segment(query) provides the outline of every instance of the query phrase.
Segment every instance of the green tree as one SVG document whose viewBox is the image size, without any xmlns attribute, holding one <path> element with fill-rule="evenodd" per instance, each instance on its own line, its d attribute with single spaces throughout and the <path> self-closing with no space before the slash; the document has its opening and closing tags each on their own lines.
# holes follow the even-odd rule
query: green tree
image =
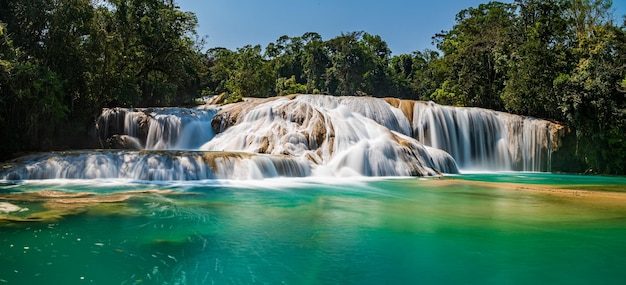
<svg viewBox="0 0 626 285">
<path fill-rule="evenodd" d="M 330 54 L 330 59 L 331 65 L 326 71 L 327 80 L 326 81 L 326 88 L 333 94 L 343 96 L 357 95 L 357 91 L 361 91 L 361 87 L 365 74 L 371 66 L 367 51 L 361 41 L 363 32 L 354 32 L 343 34 L 328 41 L 327 44 Z"/>
<path fill-rule="evenodd" d="M 490 1 L 488 4 L 481 4 L 476 8 L 470 8 L 460 11 L 456 17 L 456 23 L 452 30 L 435 36 L 435 41 L 438 47 L 444 54 L 443 58 L 446 74 L 444 82 L 446 86 L 443 86 L 433 94 L 433 99 L 466 106 L 480 106 L 495 109 L 502 109 L 503 105 L 500 97 L 500 93 L 505 82 L 511 43 L 510 36 L 514 26 L 516 5 Z"/>
<path fill-rule="evenodd" d="M 413 62 L 412 67 L 414 73 L 411 85 L 415 93 L 415 98 L 421 100 L 431 100 L 431 96 L 436 91 L 438 87 L 442 85 L 449 71 L 445 66 L 444 62 L 437 51 L 429 50 L 428 49 L 423 51 L 417 51 L 413 53 Z"/>
<path fill-rule="evenodd" d="M 390 76 L 390 64 L 391 50 L 389 49 L 387 44 L 380 36 L 364 33 L 362 37 L 362 43 L 366 56 L 364 59 L 367 68 L 363 76 L 363 83 L 361 87 L 365 93 L 381 97 L 389 96 L 392 89 L 392 84 Z"/>
<path fill-rule="evenodd" d="M 261 53 L 261 45 L 252 46 L 248 45 L 241 48 L 237 49 L 237 53 L 234 59 L 232 68 L 228 74 L 228 78 L 225 84 L 226 89 L 231 93 L 239 96 L 260 97 L 268 97 L 274 95 L 273 90 L 275 86 L 275 81 L 271 67 L 269 63 L 265 61 Z"/>
<path fill-rule="evenodd" d="M 325 80 L 326 69 L 330 67 L 330 61 L 327 47 L 319 34 L 310 32 L 303 35 L 302 38 L 305 42 L 302 59 L 303 73 L 306 83 L 308 93 L 314 93 L 324 91 L 329 92 L 324 88 L 326 87 Z"/>
<path fill-rule="evenodd" d="M 304 85 L 296 82 L 295 76 L 292 75 L 290 78 L 286 78 L 282 77 L 277 80 L 275 90 L 277 91 L 277 95 L 282 96 L 282 95 L 299 94 L 306 93 L 307 89 L 308 88 Z"/>
<path fill-rule="evenodd" d="M 606 1 L 575 1 L 574 5 L 570 6 L 567 14 L 570 20 L 576 24 L 572 30 L 571 35 L 576 46 L 573 48 L 572 55 L 578 61 L 572 71 L 560 74 L 554 81 L 555 88 L 560 91 L 560 97 L 559 108 L 565 120 L 575 128 L 579 145 L 579 154 L 585 163 L 597 171 L 608 173 L 624 173 L 626 169 L 623 163 L 626 159 L 626 100 L 623 90 L 620 90 L 619 85 L 625 74 L 624 67 L 626 60 L 626 36 L 624 30 L 613 26 L 609 12 L 610 2 Z"/>
<path fill-rule="evenodd" d="M 123 106 L 184 104 L 197 96 L 202 84 L 202 76 L 207 72 L 198 42 L 193 38 L 197 21 L 194 14 L 182 12 L 172 1 L 164 0 L 133 1 L 127 0 L 93 1 L 85 0 L 35 0 L 31 1 L 0 1 L 0 20 L 3 24 L 3 49 L 7 56 L 3 56 L 3 78 L 2 121 L 9 127 L 7 132 L 16 131 L 9 143 L 20 146 L 11 149 L 36 149 L 45 146 L 76 144 L 67 138 L 86 134 L 87 127 L 103 106 L 119 105 Z M 28 124 L 49 115 L 49 130 L 36 129 Z M 27 110 L 27 107 L 39 107 L 39 110 Z"/>
<path fill-rule="evenodd" d="M 208 50 L 206 54 L 207 58 L 206 64 L 208 68 L 208 82 L 206 87 L 208 94 L 219 94 L 228 91 L 226 84 L 233 70 L 237 54 L 236 52 L 223 48 L 213 48 Z"/>
<path fill-rule="evenodd" d="M 265 56 L 270 59 L 270 64 L 275 73 L 275 78 L 287 78 L 294 76 L 297 82 L 304 83 L 303 66 L 303 55 L 304 43 L 301 37 L 289 37 L 285 35 L 279 38 L 275 43 L 271 43 L 266 47 Z"/>
<path fill-rule="evenodd" d="M 567 7 L 567 3 L 559 0 L 542 1 L 534 0 L 517 1 L 520 10 L 514 34 L 515 41 L 507 74 L 507 79 L 502 97 L 507 110 L 516 113 L 549 118 L 558 118 L 558 90 L 554 88 L 553 81 L 559 74 L 569 69 L 570 62 L 569 57 L 569 51 L 566 45 L 568 23 L 564 16 L 564 12 Z"/>
<path fill-rule="evenodd" d="M 44 147 L 50 143 L 50 138 L 54 131 L 54 126 L 67 115 L 68 109 L 62 102 L 64 93 L 60 79 L 56 73 L 41 65 L 34 59 L 26 60 L 26 56 L 17 48 L 13 44 L 12 40 L 8 37 L 5 25 L 0 21 L 0 90 L 2 94 L 0 98 L 0 133 L 4 141 L 0 146 L 0 157 L 8 157 L 11 153 L 24 149 L 31 149 Z"/>
<path fill-rule="evenodd" d="M 413 57 L 409 54 L 402 54 L 394 56 L 390 59 L 390 80 L 392 81 L 393 89 L 393 93 L 399 97 L 406 98 L 413 98 L 414 94 L 412 87 L 411 82 L 414 77 L 413 62 Z"/>
<path fill-rule="evenodd" d="M 172 1 L 158 0 L 137 1 L 123 0 L 111 1 L 115 6 L 118 34 L 122 36 L 126 53 L 123 54 L 125 60 L 133 70 L 140 92 L 140 105 L 166 105 L 174 103 L 180 103 L 190 99 L 197 94 L 186 94 L 180 87 L 185 85 L 190 70 L 196 62 L 194 57 L 198 55 L 191 37 L 198 22 L 194 14 L 183 12 L 176 8 Z"/>
</svg>

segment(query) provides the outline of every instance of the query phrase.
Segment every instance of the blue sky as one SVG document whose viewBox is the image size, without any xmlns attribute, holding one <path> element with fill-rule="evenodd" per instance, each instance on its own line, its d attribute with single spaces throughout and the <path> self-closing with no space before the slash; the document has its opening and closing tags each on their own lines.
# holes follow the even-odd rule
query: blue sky
<svg viewBox="0 0 626 285">
<path fill-rule="evenodd" d="M 345 0 L 208 0 L 178 0 L 177 2 L 183 11 L 190 11 L 195 13 L 199 21 L 198 34 L 207 37 L 207 48 L 224 47 L 233 50 L 248 44 L 265 46 L 283 35 L 299 36 L 307 32 L 317 32 L 326 40 L 338 36 L 343 32 L 362 31 L 381 36 L 394 54 L 410 53 L 417 50 L 436 49 L 431 43 L 431 37 L 442 30 L 449 30 L 454 24 L 455 15 L 464 8 L 476 7 L 481 3 L 487 3 L 489 0 L 479 1 L 469 0 L 465 1 L 451 0 L 424 1 L 418 0 L 391 0 L 381 1 L 365 0 L 359 1 Z M 626 1 L 614 0 L 615 15 L 626 15 Z M 616 16 L 619 20 L 621 25 L 621 16 Z"/>
</svg>

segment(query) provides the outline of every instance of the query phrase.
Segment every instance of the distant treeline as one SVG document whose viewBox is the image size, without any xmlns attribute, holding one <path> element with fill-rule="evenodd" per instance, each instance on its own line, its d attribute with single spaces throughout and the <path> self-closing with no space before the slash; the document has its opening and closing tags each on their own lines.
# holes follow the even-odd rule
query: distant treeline
<svg viewBox="0 0 626 285">
<path fill-rule="evenodd" d="M 229 101 L 235 101 L 242 97 L 264 97 L 296 93 L 319 93 L 337 95 L 365 95 L 435 101 L 442 104 L 482 107 L 561 121 L 572 127 L 576 138 L 571 151 L 570 171 L 583 171 L 588 168 L 605 173 L 626 174 L 626 18 L 615 24 L 611 1 L 556 1 L 520 0 L 513 3 L 491 2 L 460 11 L 451 30 L 443 31 L 432 38 L 438 50 L 417 51 L 410 54 L 393 55 L 382 37 L 362 32 L 345 33 L 328 40 L 313 32 L 294 37 L 283 36 L 266 46 L 245 46 L 233 51 L 222 48 L 204 49 L 202 40 L 196 34 L 197 19 L 193 13 L 182 12 L 172 0 L 121 0 L 101 1 L 79 0 L 34 0 L 30 1 L 1 1 L 0 6 L 0 135 L 0 156 L 5 158 L 18 151 L 44 149 L 62 146 L 74 147 L 71 138 L 81 138 L 103 106 L 160 106 L 192 104 L 194 99 L 203 95 L 226 93 Z"/>
</svg>

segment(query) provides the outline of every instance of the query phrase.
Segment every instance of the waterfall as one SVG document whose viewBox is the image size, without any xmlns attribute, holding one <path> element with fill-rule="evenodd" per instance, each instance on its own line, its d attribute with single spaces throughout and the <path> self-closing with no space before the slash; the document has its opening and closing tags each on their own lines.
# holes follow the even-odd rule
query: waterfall
<svg viewBox="0 0 626 285">
<path fill-rule="evenodd" d="M 81 151 L 43 154 L 23 157 L 0 168 L 0 179 L 31 179 L 72 178 L 76 179 L 113 178 L 145 180 L 252 179 L 282 176 L 409 176 L 436 175 L 467 170 L 501 171 L 505 170 L 550 171 L 551 150 L 558 148 L 558 124 L 543 120 L 484 109 L 442 106 L 432 103 L 389 98 L 383 99 L 368 97 L 338 97 L 323 95 L 295 95 L 262 99 L 247 98 L 242 102 L 219 106 L 209 105 L 197 108 L 106 108 L 95 123 L 97 137 L 104 147 L 119 150 Z"/>
<path fill-rule="evenodd" d="M 343 176 L 352 175 L 381 176 L 434 175 L 440 172 L 453 173 L 458 172 L 451 156 L 441 152 L 428 151 L 422 144 L 394 129 L 408 133 L 411 126 L 400 110 L 393 108 L 383 100 L 372 98 L 339 97 L 310 95 L 301 95 L 294 98 L 285 97 L 271 100 L 254 100 L 240 106 L 232 105 L 220 111 L 220 123 L 225 129 L 200 148 L 204 150 L 219 151 L 223 150 L 286 155 L 307 158 L 319 166 L 314 169 L 314 175 L 325 176 Z M 227 122 L 235 122 L 231 127 Z"/>
<path fill-rule="evenodd" d="M 533 118 L 513 115 L 480 108 L 466 108 L 442 106 L 432 103 L 417 102 L 414 107 L 413 120 L 413 133 L 418 140 L 426 145 L 446 151 L 452 155 L 461 169 L 492 170 L 545 171 L 549 169 L 549 160 L 552 149 L 552 139 L 550 134 L 551 122 Z"/>
<path fill-rule="evenodd" d="M 282 176 L 295 177 L 309 176 L 311 172 L 310 165 L 306 160 L 290 157 L 228 152 L 158 151 L 71 151 L 47 153 L 27 156 L 12 162 L 14 166 L 0 176 L 4 179 L 13 180 L 34 179 L 121 179 L 159 181 L 184 180 L 222 179 L 236 179 L 243 180 L 269 178 Z"/>
<path fill-rule="evenodd" d="M 126 148 L 134 148 L 138 146 L 142 149 L 162 150 L 171 149 L 185 150 L 196 149 L 214 136 L 211 125 L 211 121 L 217 110 L 213 107 L 203 109 L 197 108 L 193 109 L 187 108 L 135 108 L 131 109 L 119 108 L 105 108 L 96 123 L 99 138 L 115 145 L 131 146 Z M 130 138 L 134 142 L 130 144 L 124 142 Z"/>
</svg>

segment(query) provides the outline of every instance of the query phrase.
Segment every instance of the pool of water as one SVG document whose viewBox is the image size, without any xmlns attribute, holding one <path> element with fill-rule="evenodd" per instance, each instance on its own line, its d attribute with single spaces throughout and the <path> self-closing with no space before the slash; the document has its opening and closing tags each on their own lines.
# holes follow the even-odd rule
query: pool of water
<svg viewBox="0 0 626 285">
<path fill-rule="evenodd" d="M 306 179 L 283 179 L 248 182 L 208 181 L 157 184 L 133 181 L 31 181 L 0 184 L 0 201 L 21 207 L 23 211 L 0 214 L 25 218 L 38 211 L 48 214 L 46 219 L 28 222 L 6 219 L 0 222 L 0 283 L 15 284 L 372 284 L 622 284 L 626 278 L 626 205 L 585 203 L 580 199 L 530 191 L 516 191 L 498 184 L 486 187 L 484 182 L 529 183 L 535 185 L 581 185 L 618 192 L 626 189 L 626 178 L 528 173 L 503 173 L 499 174 L 473 174 L 439 178 L 364 179 L 325 181 Z M 13 194 L 52 190 L 74 193 L 88 191 L 104 194 L 148 189 L 171 190 L 170 194 L 159 192 L 135 196 L 124 201 L 89 205 L 79 208 L 56 206 L 33 200 L 6 198 Z"/>
</svg>

